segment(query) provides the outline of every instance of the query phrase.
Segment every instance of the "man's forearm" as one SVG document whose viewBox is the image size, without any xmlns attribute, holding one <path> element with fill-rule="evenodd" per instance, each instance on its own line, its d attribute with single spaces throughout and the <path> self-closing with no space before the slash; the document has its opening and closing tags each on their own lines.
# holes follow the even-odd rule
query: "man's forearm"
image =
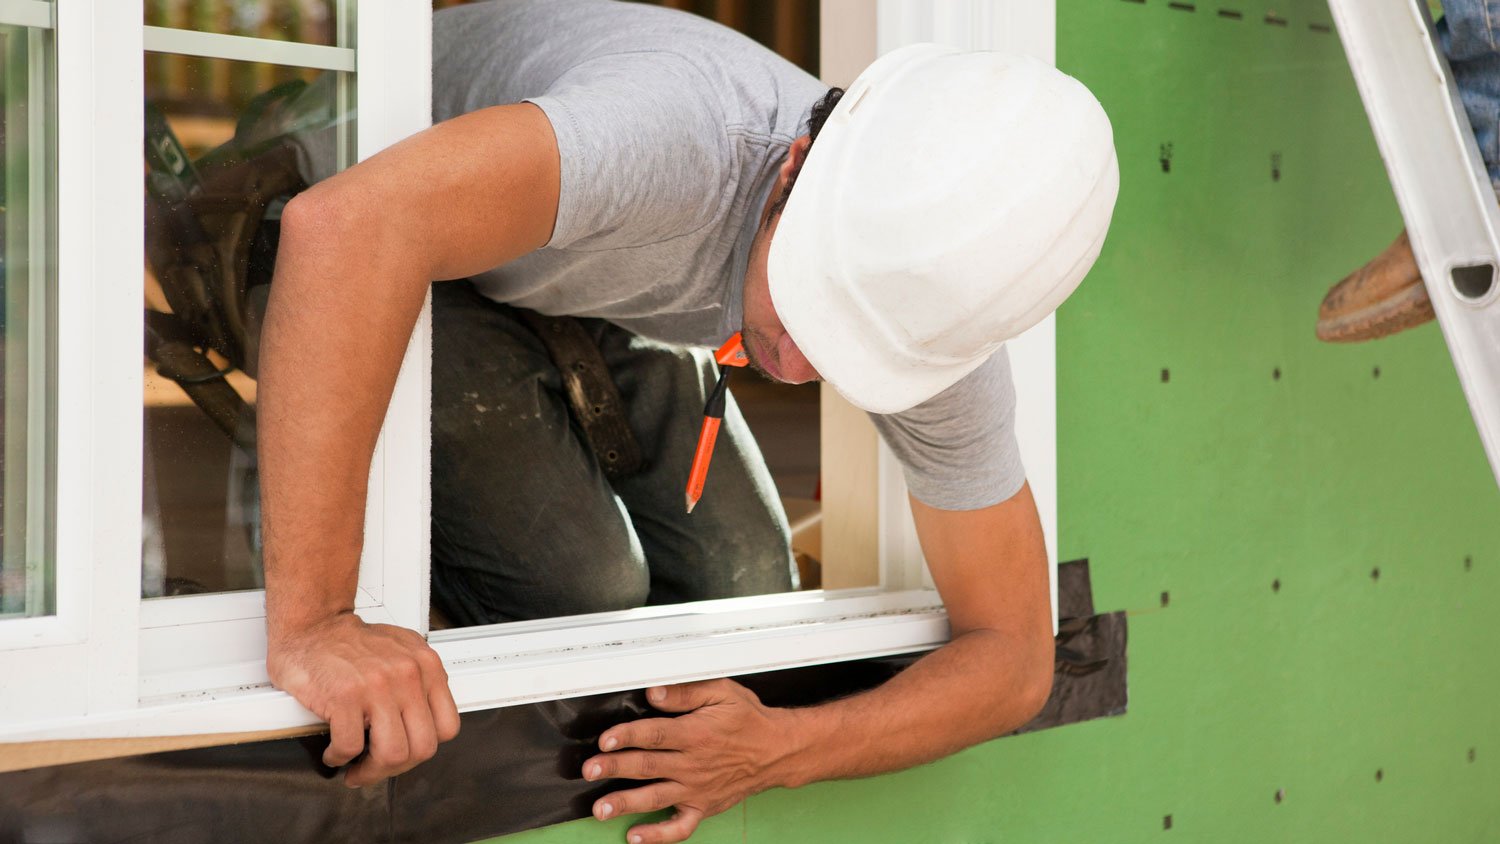
<svg viewBox="0 0 1500 844">
<path fill-rule="evenodd" d="M 925 763 L 1020 727 L 1040 710 L 1050 693 L 1055 650 L 1051 630 L 1045 543 L 1028 486 L 1003 503 L 975 511 L 942 511 L 913 500 L 913 514 L 933 578 L 944 599 L 954 631 L 953 641 L 923 658 L 879 688 L 840 701 L 788 713 L 797 750 L 785 759 L 785 782 L 794 785 L 817 780 L 871 775 Z"/>
<path fill-rule="evenodd" d="M 794 787 L 821 780 L 871 776 L 929 762 L 1023 726 L 1043 706 L 1050 691 L 1052 655 L 1050 648 L 1024 647 L 989 629 L 962 634 L 944 647 L 928 655 L 880 687 L 855 696 L 812 707 L 783 711 L 789 723 L 788 735 L 795 748 L 777 767 L 777 784 Z"/>
<path fill-rule="evenodd" d="M 484 109 L 428 129 L 317 185 L 292 200 L 285 210 L 275 277 L 261 346 L 259 428 L 269 626 L 274 646 L 278 630 L 302 627 L 352 608 L 362 536 L 370 458 L 410 335 L 431 280 L 470 276 L 540 247 L 550 237 L 557 206 L 560 163 L 550 124 L 538 107 L 525 104 Z"/>
<path fill-rule="evenodd" d="M 290 204 L 262 346 L 259 428 L 265 534 L 268 626 L 273 635 L 352 609 L 362 540 L 369 462 L 410 331 L 423 301 L 426 281 L 380 238 L 380 232 L 337 203 L 321 198 L 315 190 Z"/>
</svg>

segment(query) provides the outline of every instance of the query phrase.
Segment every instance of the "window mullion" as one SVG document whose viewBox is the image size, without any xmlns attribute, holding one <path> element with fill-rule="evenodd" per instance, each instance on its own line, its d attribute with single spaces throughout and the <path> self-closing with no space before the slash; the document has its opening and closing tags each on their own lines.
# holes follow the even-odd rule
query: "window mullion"
<svg viewBox="0 0 1500 844">
<path fill-rule="evenodd" d="M 141 329 L 143 204 L 140 141 L 143 136 L 142 8 L 139 0 L 72 0 L 57 7 L 58 131 L 58 220 L 57 543 L 59 614 L 82 620 L 87 635 L 86 680 L 77 691 L 89 713 L 125 709 L 136 705 L 141 522 Z"/>
</svg>

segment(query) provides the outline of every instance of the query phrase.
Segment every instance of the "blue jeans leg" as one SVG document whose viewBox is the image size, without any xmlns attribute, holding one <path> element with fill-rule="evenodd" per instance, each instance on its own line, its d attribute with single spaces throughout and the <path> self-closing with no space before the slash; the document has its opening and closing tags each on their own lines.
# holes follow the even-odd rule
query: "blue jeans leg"
<svg viewBox="0 0 1500 844">
<path fill-rule="evenodd" d="M 1500 0 L 1443 0 L 1444 14 L 1437 27 L 1441 45 L 1448 58 L 1481 154 L 1493 185 L 1500 191 Z"/>
</svg>

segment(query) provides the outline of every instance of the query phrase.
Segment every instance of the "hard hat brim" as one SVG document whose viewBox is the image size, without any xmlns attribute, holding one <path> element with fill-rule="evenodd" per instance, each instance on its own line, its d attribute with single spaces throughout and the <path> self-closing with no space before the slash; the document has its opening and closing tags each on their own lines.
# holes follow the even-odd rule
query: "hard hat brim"
<svg viewBox="0 0 1500 844">
<path fill-rule="evenodd" d="M 907 410 L 937 395 L 984 363 L 983 358 L 941 367 L 919 366 L 891 357 L 889 342 L 853 328 L 853 320 L 839 319 L 839 309 L 849 306 L 828 298 L 826 286 L 796 283 L 796 269 L 817 245 L 795 235 L 783 239 L 785 232 L 779 229 L 773 241 L 768 267 L 770 296 L 785 329 L 820 377 L 856 406 L 870 413 L 891 414 Z"/>
</svg>

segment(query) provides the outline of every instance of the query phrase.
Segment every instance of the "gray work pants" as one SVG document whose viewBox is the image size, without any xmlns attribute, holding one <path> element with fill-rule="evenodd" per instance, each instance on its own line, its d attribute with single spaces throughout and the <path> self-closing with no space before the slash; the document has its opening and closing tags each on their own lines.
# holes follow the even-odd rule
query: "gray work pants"
<svg viewBox="0 0 1500 844">
<path fill-rule="evenodd" d="M 600 319 L 581 320 L 611 371 L 648 465 L 640 474 L 613 482 L 604 475 L 569 410 L 558 372 L 543 345 L 511 308 L 482 297 L 466 280 L 433 285 L 432 444 L 432 601 L 453 623 L 463 626 L 613 610 L 653 604 L 781 592 L 792 588 L 788 526 L 768 471 L 739 409 L 729 400 L 704 497 L 691 515 L 684 513 L 684 490 L 706 399 L 717 375 L 711 355 L 648 341 Z"/>
</svg>

